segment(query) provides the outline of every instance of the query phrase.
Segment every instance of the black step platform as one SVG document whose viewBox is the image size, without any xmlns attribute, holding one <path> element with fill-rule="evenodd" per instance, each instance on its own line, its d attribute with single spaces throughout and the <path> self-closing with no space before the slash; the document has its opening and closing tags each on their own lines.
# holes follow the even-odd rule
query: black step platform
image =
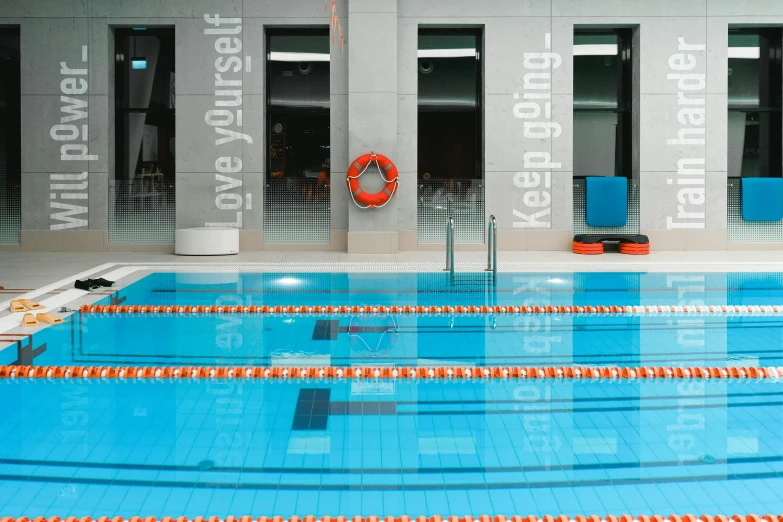
<svg viewBox="0 0 783 522">
<path fill-rule="evenodd" d="M 574 242 L 585 244 L 591 244 L 608 241 L 618 241 L 621 243 L 625 243 L 642 244 L 649 243 L 649 239 L 646 235 L 634 234 L 617 234 L 608 233 L 604 234 L 576 234 L 573 239 Z"/>
</svg>

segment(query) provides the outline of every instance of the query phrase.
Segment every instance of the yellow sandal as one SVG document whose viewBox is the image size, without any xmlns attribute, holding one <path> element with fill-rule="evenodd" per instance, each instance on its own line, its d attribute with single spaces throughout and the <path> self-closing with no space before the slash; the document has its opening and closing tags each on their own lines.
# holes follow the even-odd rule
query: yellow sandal
<svg viewBox="0 0 783 522">
<path fill-rule="evenodd" d="M 49 313 L 39 313 L 36 317 L 37 321 L 47 324 L 59 324 L 65 321 L 61 318 Z"/>
<path fill-rule="evenodd" d="M 32 326 L 36 326 L 39 324 L 35 317 L 34 318 L 33 314 L 28 313 L 24 315 L 22 322 L 22 326 L 26 326 L 27 327 Z"/>
<path fill-rule="evenodd" d="M 28 310 L 28 308 L 22 304 L 23 303 L 19 300 L 11 300 L 9 308 L 12 313 L 19 312 L 23 312 Z"/>
</svg>

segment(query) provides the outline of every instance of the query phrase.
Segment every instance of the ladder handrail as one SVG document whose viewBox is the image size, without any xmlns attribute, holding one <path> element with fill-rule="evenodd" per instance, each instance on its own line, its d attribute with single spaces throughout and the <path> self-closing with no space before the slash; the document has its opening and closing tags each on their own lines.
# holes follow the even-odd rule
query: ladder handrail
<svg viewBox="0 0 783 522">
<path fill-rule="evenodd" d="M 496 279 L 497 275 L 497 225 L 495 215 L 490 215 L 488 226 L 487 245 L 487 266 L 486 271 L 491 271 L 493 274 L 493 278 Z"/>
<path fill-rule="evenodd" d="M 446 227 L 446 266 L 445 270 L 450 272 L 450 275 L 453 280 L 454 276 L 454 229 L 455 221 L 453 216 L 448 216 Z"/>
</svg>

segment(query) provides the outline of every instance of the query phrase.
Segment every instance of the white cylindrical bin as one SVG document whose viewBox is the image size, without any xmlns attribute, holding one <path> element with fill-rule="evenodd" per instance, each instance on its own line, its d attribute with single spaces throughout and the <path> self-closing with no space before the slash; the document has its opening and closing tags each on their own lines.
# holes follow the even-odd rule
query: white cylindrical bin
<svg viewBox="0 0 783 522">
<path fill-rule="evenodd" d="M 237 254 L 239 251 L 239 229 L 233 228 L 204 227 L 200 228 L 177 229 L 175 233 L 175 253 L 178 255 L 226 255 Z"/>
</svg>

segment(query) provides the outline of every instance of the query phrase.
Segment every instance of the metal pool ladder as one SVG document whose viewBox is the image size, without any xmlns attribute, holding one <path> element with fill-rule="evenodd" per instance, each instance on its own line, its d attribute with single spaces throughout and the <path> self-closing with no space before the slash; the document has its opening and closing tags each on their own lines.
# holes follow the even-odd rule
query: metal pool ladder
<svg viewBox="0 0 783 522">
<path fill-rule="evenodd" d="M 485 271 L 492 272 L 493 285 L 496 282 L 497 276 L 497 225 L 495 215 L 490 215 L 488 226 L 487 243 L 487 267 Z"/>
<path fill-rule="evenodd" d="M 446 266 L 445 271 L 449 271 L 452 284 L 454 283 L 454 256 L 455 234 L 455 221 L 453 216 L 449 216 L 446 225 Z"/>
</svg>

